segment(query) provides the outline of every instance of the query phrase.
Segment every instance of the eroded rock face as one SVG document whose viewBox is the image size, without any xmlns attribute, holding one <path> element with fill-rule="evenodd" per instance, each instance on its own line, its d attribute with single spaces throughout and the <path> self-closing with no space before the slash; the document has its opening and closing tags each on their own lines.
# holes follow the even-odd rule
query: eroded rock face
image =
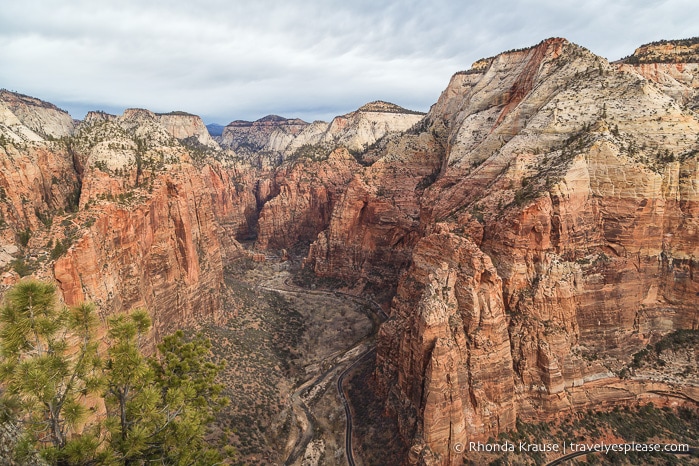
<svg viewBox="0 0 699 466">
<path fill-rule="evenodd" d="M 450 233 L 435 233 L 422 239 L 413 251 L 412 264 L 401 281 L 392 305 L 391 319 L 380 329 L 377 362 L 377 372 L 380 389 L 398 404 L 399 424 L 403 430 L 402 435 L 429 446 L 432 455 L 444 464 L 460 464 L 462 458 L 454 452 L 453 445 L 477 438 L 485 438 L 514 427 L 516 416 L 514 375 L 501 281 L 488 256 L 469 240 Z"/>
<path fill-rule="evenodd" d="M 336 204 L 331 217 L 329 227 L 318 235 L 318 239 L 312 244 L 305 263 L 305 267 L 312 267 L 317 275 L 339 277 L 359 291 L 368 285 L 391 292 L 391 284 L 396 283 L 399 273 L 409 264 L 411 251 L 420 236 L 419 217 L 420 213 L 419 198 L 425 187 L 436 175 L 439 170 L 439 146 L 430 135 L 412 136 L 389 143 L 385 157 L 355 175 Z M 418 144 L 424 144 L 419 149 L 415 148 Z"/>
<path fill-rule="evenodd" d="M 36 132 L 36 138 L 17 141 L 8 137 L 7 129 L 3 127 L 2 167 L 0 171 L 2 227 L 2 266 L 15 259 L 23 261 L 21 272 L 57 281 L 66 305 L 93 300 L 104 316 L 145 306 L 154 317 L 154 341 L 180 327 L 206 320 L 215 320 L 222 314 L 220 291 L 224 263 L 244 254 L 235 236 L 248 229 L 248 207 L 256 208 L 255 194 L 249 189 L 238 190 L 234 181 L 238 173 L 235 167 L 225 167 L 216 162 L 199 167 L 192 165 L 189 149 L 178 142 L 176 131 L 160 124 L 157 114 L 141 109 L 130 109 L 119 117 L 99 112 L 90 112 L 72 137 L 56 142 L 45 140 Z M 12 112 L 15 134 L 30 134 L 30 130 Z M 5 273 L 4 285 L 10 285 L 17 279 Z M 36 108 L 52 108 L 47 103 Z"/>
<path fill-rule="evenodd" d="M 562 39 L 549 39 L 535 47 L 483 60 L 467 72 L 458 73 L 417 129 L 385 144 L 377 162 L 353 179 L 333 213 L 329 227 L 311 247 L 307 261 L 320 274 L 367 282 L 377 275 L 397 280 L 399 273 L 384 272 L 377 264 L 390 263 L 394 270 L 402 270 L 389 321 L 381 327 L 378 345 L 377 384 L 387 397 L 389 410 L 398 415 L 403 439 L 413 446 L 409 461 L 425 464 L 460 464 L 450 447 L 466 440 L 483 440 L 511 427 L 517 417 L 529 421 L 552 420 L 561 413 L 628 402 L 647 396 L 663 382 L 636 377 L 626 381 L 617 378 L 634 352 L 661 335 L 676 328 L 696 328 L 697 259 L 696 196 L 699 120 L 686 106 L 693 91 L 693 78 L 675 79 L 676 93 L 648 79 L 641 67 L 616 66 Z M 402 185 L 371 176 L 381 172 L 401 173 Z M 416 161 L 435 169 L 414 177 Z M 472 309 L 488 309 L 488 321 Z M 684 390 L 667 383 L 662 390 Z M 389 191 L 388 202 L 376 193 Z"/>
<path fill-rule="evenodd" d="M 45 141 L 43 137 L 51 134 L 62 135 L 61 131 L 72 131 L 72 121 L 68 115 L 69 124 L 61 119 L 64 113 L 51 105 L 32 98 L 0 90 L 0 267 L 5 267 L 14 260 L 21 259 L 23 246 L 35 245 L 39 239 L 34 233 L 49 226 L 56 211 L 69 211 L 77 208 L 81 186 L 80 179 L 75 170 L 74 158 L 66 146 L 56 142 Z M 21 120 L 6 104 L 11 106 L 22 116 Z M 36 132 L 24 124 L 22 119 L 33 126 Z"/>
<path fill-rule="evenodd" d="M 278 193 L 264 204 L 259 216 L 259 226 L 256 247 L 263 249 L 283 249 L 290 248 L 299 243 L 309 243 L 314 240 L 320 232 L 327 228 L 335 205 L 340 195 L 355 172 L 361 169 L 353 157 L 344 149 L 337 149 L 329 155 L 328 160 L 318 161 L 304 160 L 290 167 L 284 167 L 276 172 L 274 180 Z"/>
<path fill-rule="evenodd" d="M 165 114 L 157 114 L 157 118 L 160 124 L 174 137 L 182 141 L 187 141 L 196 142 L 205 147 L 212 149 L 219 149 L 218 145 L 215 140 L 211 137 L 205 125 L 199 116 L 188 114 L 184 112 L 173 112 Z"/>
<path fill-rule="evenodd" d="M 0 90 L 0 107 L 5 107 L 25 126 L 42 138 L 58 138 L 71 135 L 74 128 L 74 122 L 71 116 L 66 112 L 51 104 L 32 97 L 4 90 Z M 5 123 L 0 116 L 0 124 Z"/>
<path fill-rule="evenodd" d="M 410 111 L 391 103 L 379 101 L 366 104 L 355 111 L 341 116 L 335 117 L 329 125 L 321 140 L 325 144 L 345 147 L 352 151 L 363 151 L 389 133 L 401 133 L 411 128 L 421 120 L 424 114 Z"/>
<path fill-rule="evenodd" d="M 643 45 L 635 50 L 633 55 L 625 60 L 631 63 L 686 63 L 691 62 L 696 64 L 699 60 L 699 39 L 695 38 L 680 40 L 664 40 Z"/>
<path fill-rule="evenodd" d="M 101 205 L 95 208 L 97 215 L 95 222 L 54 266 L 54 274 L 66 303 L 70 305 L 84 301 L 94 302 L 105 315 L 141 307 L 147 308 L 153 317 L 156 340 L 182 326 L 206 319 L 215 319 L 221 314 L 220 291 L 222 284 L 222 251 L 211 199 L 202 179 L 196 176 L 194 168 L 183 166 L 179 171 L 160 176 L 149 200 L 137 205 L 123 207 L 113 204 Z"/>
<path fill-rule="evenodd" d="M 167 116 L 132 108 L 120 116 L 92 113 L 75 130 L 69 143 L 50 143 L 5 101 L 0 101 L 0 128 L 5 142 L 0 181 L 6 196 L 0 208 L 9 226 L 2 230 L 2 254 L 11 258 L 44 248 L 49 240 L 75 238 L 67 252 L 53 264 L 49 259 L 36 274 L 53 272 L 68 303 L 94 299 L 107 314 L 143 305 L 154 312 L 158 336 L 186 323 L 219 316 L 222 265 L 244 253 L 236 239 L 256 239 L 257 249 L 287 249 L 300 242 L 313 241 L 304 264 L 320 275 L 342 279 L 357 292 L 369 290 L 390 305 L 390 317 L 378 334 L 376 385 L 387 401 L 386 410 L 398 416 L 402 439 L 413 448 L 407 461 L 417 464 L 460 464 L 452 445 L 486 439 L 515 426 L 516 419 L 542 422 L 577 410 L 628 403 L 664 390 L 696 398 L 696 389 L 640 371 L 619 379 L 632 354 L 669 331 L 697 327 L 699 228 L 699 121 L 696 116 L 697 64 L 684 48 L 636 51 L 642 59 L 613 64 L 563 39 L 549 39 L 534 47 L 483 59 L 456 75 L 425 117 L 379 101 L 327 123 L 269 117 L 255 122 L 233 122 L 222 139 L 236 154 L 210 147 L 217 157 L 193 156 L 190 137 L 207 147 L 200 121 L 179 115 Z M 58 209 L 76 205 L 71 196 L 79 193 L 78 213 L 58 215 Z M 19 232 L 32 229 L 26 251 L 17 245 Z M 56 213 L 53 223 L 43 221 L 44 213 Z M 672 50 L 681 50 L 683 59 L 671 59 Z"/>
<path fill-rule="evenodd" d="M 254 122 L 239 120 L 233 121 L 224 128 L 221 138 L 221 145 L 236 151 L 242 151 L 246 149 L 250 152 L 267 151 L 281 151 L 299 134 L 310 124 L 300 119 L 288 119 L 275 115 L 270 115 Z"/>
<path fill-rule="evenodd" d="M 234 121 L 225 127 L 221 139 L 221 146 L 231 149 L 261 165 L 275 166 L 290 158 L 297 158 L 311 155 L 315 158 L 324 157 L 335 148 L 343 147 L 351 151 L 360 151 L 364 150 L 386 135 L 405 131 L 421 120 L 423 114 L 408 110 L 391 103 L 377 101 L 365 105 L 353 112 L 334 118 L 331 123 L 319 121 L 308 123 L 298 119 L 288 119 L 274 115 L 268 116 L 254 122 L 242 121 Z"/>
</svg>

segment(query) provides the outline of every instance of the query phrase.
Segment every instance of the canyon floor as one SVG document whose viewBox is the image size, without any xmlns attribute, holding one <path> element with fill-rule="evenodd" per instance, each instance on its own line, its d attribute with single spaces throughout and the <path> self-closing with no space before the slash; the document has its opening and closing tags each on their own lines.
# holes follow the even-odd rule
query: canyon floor
<svg viewBox="0 0 699 466">
<path fill-rule="evenodd" d="M 237 452 L 233 465 L 347 465 L 345 409 L 338 390 L 338 379 L 344 373 L 343 387 L 352 414 L 354 463 L 358 465 L 399 465 L 409 452 L 398 439 L 396 419 L 385 411 L 385 403 L 374 395 L 375 334 L 381 318 L 371 298 L 345 294 L 338 283 L 316 280 L 300 269 L 300 255 L 286 261 L 269 254 L 262 263 L 244 258 L 225 269 L 227 316 L 223 322 L 203 325 L 200 330 L 214 342 L 214 357 L 227 362 L 222 378 L 232 403 L 220 414 L 216 424 Z M 557 424 L 536 424 L 518 423 L 516 430 L 505 433 L 490 443 L 560 444 L 574 442 L 623 443 L 627 442 L 696 443 L 692 439 L 699 438 L 699 425 L 695 412 L 679 406 L 661 408 L 651 405 L 639 404 L 604 413 L 591 410 Z M 464 464 L 521 465 L 544 465 L 561 455 L 553 453 L 474 453 L 464 454 Z M 697 457 L 615 455 L 607 456 L 596 454 L 571 460 L 570 464 L 681 464 L 699 464 Z M 652 371 L 655 359 L 693 361 L 698 342 L 693 340 L 667 354 L 647 351 L 636 358 L 637 370 Z M 684 367 L 683 376 L 693 377 L 697 368 Z"/>
<path fill-rule="evenodd" d="M 294 278 L 301 266 L 298 258 L 284 261 L 270 255 L 263 263 L 242 259 L 226 269 L 226 315 L 223 323 L 203 325 L 200 330 L 212 340 L 215 359 L 227 361 L 222 378 L 232 403 L 219 415 L 216 428 L 223 430 L 229 444 L 237 449 L 237 464 L 347 465 L 345 449 L 345 410 L 336 383 L 341 373 L 352 366 L 343 385 L 347 390 L 352 405 L 372 399 L 373 405 L 379 406 L 365 383 L 358 387 L 353 375 L 358 374 L 365 376 L 373 362 L 370 352 L 374 347 L 374 337 L 379 321 L 370 301 L 322 288 L 308 282 L 306 290 Z M 355 434 L 355 464 L 376 464 L 363 461 L 360 450 L 365 447 L 368 430 L 363 427 Z M 368 413 L 363 405 L 359 414 L 362 426 L 372 425 L 365 418 Z M 382 428 L 384 441 L 388 430 Z"/>
</svg>

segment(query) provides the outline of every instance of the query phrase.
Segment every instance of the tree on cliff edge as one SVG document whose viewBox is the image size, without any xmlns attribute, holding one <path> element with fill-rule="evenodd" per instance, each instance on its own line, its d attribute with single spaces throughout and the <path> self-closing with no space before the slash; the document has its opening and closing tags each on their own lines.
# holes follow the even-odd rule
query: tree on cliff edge
<svg viewBox="0 0 699 466">
<path fill-rule="evenodd" d="M 52 465 L 127 465 L 138 464 L 209 465 L 221 461 L 217 451 L 209 448 L 205 440 L 206 430 L 215 412 L 228 401 L 221 396 L 222 386 L 215 381 L 221 366 L 206 361 L 210 346 L 209 340 L 198 337 L 188 342 L 181 331 L 163 339 L 156 356 L 148 358 L 143 353 L 143 344 L 151 323 L 147 311 L 139 310 L 109 319 L 107 350 L 101 355 L 95 336 L 97 321 L 92 304 L 84 304 L 68 309 L 57 305 L 55 288 L 50 284 L 31 280 L 20 282 L 5 295 L 5 303 L 0 312 L 0 381 L 3 387 L 0 397 L 0 416 L 19 423 L 24 434 L 14 450 L 18 459 L 27 458 L 36 450 Z M 99 419 L 93 413 L 106 407 L 106 420 Z"/>
<path fill-rule="evenodd" d="M 228 401 L 221 396 L 222 386 L 214 381 L 222 366 L 205 361 L 211 344 L 200 336 L 187 343 L 181 330 L 163 339 L 155 358 L 144 358 L 141 347 L 151 323 L 147 312 L 140 310 L 126 316 L 118 316 L 110 319 L 109 336 L 111 340 L 106 367 L 106 379 L 107 427 L 110 433 L 110 444 L 114 459 L 121 465 L 140 464 L 145 461 L 157 461 L 161 464 L 186 465 L 209 465 L 221 461 L 216 451 L 208 447 L 204 439 L 207 426 L 215 413 Z"/>
<path fill-rule="evenodd" d="M 93 428 L 82 428 L 88 413 L 87 397 L 101 389 L 101 364 L 94 336 L 96 322 L 93 305 L 83 304 L 69 309 L 57 306 L 54 285 L 32 280 L 20 282 L 6 294 L 5 303 L 0 312 L 0 380 L 4 386 L 1 399 L 4 415 L 21 420 L 23 434 L 15 450 L 19 457 L 30 455 L 35 446 L 40 449 L 43 457 L 53 464 L 72 464 L 76 454 L 85 459 L 93 457 L 98 446 L 98 432 Z"/>
</svg>

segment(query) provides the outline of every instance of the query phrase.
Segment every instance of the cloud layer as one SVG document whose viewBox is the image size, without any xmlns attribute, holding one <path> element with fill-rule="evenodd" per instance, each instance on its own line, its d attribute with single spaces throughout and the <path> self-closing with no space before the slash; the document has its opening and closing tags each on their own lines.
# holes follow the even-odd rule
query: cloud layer
<svg viewBox="0 0 699 466">
<path fill-rule="evenodd" d="M 201 115 L 208 122 L 226 123 L 234 119 L 255 119 L 270 113 L 309 120 L 326 119 L 352 110 L 369 101 L 380 99 L 418 110 L 427 110 L 436 100 L 451 75 L 481 57 L 534 44 L 547 37 L 562 36 L 612 60 L 631 53 L 636 46 L 655 40 L 696 36 L 697 10 L 693 0 L 642 1 L 638 0 L 575 2 L 532 0 L 504 2 L 482 1 L 303 1 L 235 0 L 103 1 L 27 0 L 4 5 L 0 12 L 0 86 L 51 101 L 80 119 L 88 109 L 101 109 L 118 113 L 127 107 L 144 107 L 157 111 L 183 110 Z"/>
</svg>

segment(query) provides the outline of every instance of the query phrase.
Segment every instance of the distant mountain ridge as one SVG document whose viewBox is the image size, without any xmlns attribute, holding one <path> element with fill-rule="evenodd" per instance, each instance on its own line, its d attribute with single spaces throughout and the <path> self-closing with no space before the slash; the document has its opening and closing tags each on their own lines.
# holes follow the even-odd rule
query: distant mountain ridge
<svg viewBox="0 0 699 466">
<path fill-rule="evenodd" d="M 221 136 L 225 127 L 225 125 L 223 125 L 215 123 L 211 123 L 206 125 L 208 131 L 211 136 L 214 137 Z"/>
</svg>

